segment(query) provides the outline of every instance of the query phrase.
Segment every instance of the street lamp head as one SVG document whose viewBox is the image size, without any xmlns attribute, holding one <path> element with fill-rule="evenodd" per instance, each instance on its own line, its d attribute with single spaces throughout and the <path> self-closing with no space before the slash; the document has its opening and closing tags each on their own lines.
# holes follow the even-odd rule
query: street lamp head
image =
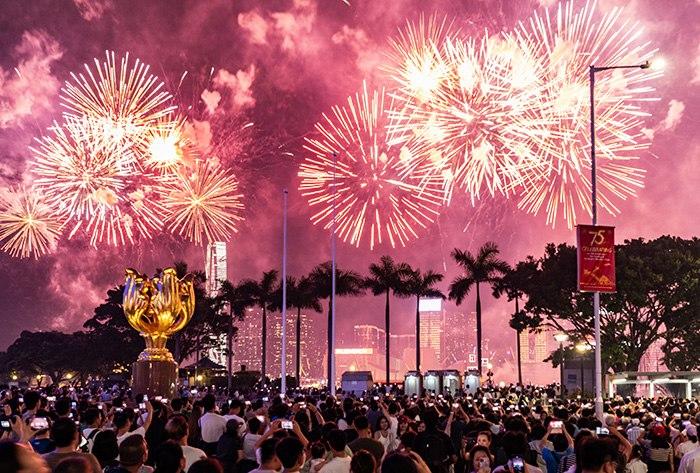
<svg viewBox="0 0 700 473">
<path fill-rule="evenodd" d="M 651 64 L 649 60 L 648 60 L 639 66 L 642 69 L 649 69 L 651 66 Z"/>
<path fill-rule="evenodd" d="M 654 71 L 661 71 L 665 70 L 667 63 L 666 65 L 666 60 L 662 57 L 658 57 L 646 62 L 649 64 L 649 68 Z"/>
<path fill-rule="evenodd" d="M 564 343 L 564 342 L 568 341 L 569 337 L 568 334 L 564 333 L 556 333 L 554 336 L 555 340 L 560 343 Z"/>
<path fill-rule="evenodd" d="M 575 347 L 578 352 L 582 353 L 590 350 L 591 347 L 590 347 L 589 343 L 585 342 L 580 342 L 582 343 L 578 343 Z"/>
</svg>

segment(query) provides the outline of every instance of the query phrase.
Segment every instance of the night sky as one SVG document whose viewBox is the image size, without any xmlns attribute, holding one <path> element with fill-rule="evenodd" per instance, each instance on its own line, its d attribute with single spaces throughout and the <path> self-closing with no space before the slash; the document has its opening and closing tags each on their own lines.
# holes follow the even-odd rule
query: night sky
<svg viewBox="0 0 700 473">
<path fill-rule="evenodd" d="M 25 164 L 30 157 L 28 146 L 55 120 L 60 120 L 59 89 L 70 73 L 108 50 L 137 57 L 146 62 L 175 95 L 176 102 L 190 117 L 222 131 L 213 138 L 239 177 L 244 195 L 246 221 L 229 243 L 229 278 L 259 277 L 263 270 L 281 267 L 281 190 L 289 187 L 289 274 L 300 275 L 330 257 L 329 234 L 309 223 L 310 212 L 298 189 L 297 165 L 304 158 L 303 141 L 324 112 L 362 88 L 363 78 L 373 86 L 392 85 L 380 66 L 386 61 L 390 38 L 409 20 L 416 21 L 420 14 L 446 16 L 466 35 L 511 28 L 539 8 L 557 4 L 550 0 L 350 0 L 350 6 L 339 0 L 202 1 L 154 0 L 3 0 L 0 12 L 0 187 L 5 188 L 30 180 Z M 625 6 L 623 16 L 644 26 L 644 35 L 668 62 L 664 76 L 652 83 L 660 100 L 643 106 L 651 115 L 645 122 L 653 137 L 651 149 L 642 155 L 647 181 L 637 198 L 621 202 L 619 217 L 602 214 L 599 223 L 617 226 L 617 239 L 668 235 L 697 236 L 700 213 L 700 142 L 697 117 L 700 112 L 700 0 L 600 0 L 596 8 L 603 13 L 616 6 Z M 83 238 L 62 239 L 54 253 L 37 260 L 18 260 L 0 252 L 0 349 L 6 348 L 23 329 L 77 330 L 110 288 L 122 281 L 125 265 L 149 272 L 181 258 L 193 268 L 203 269 L 204 249 L 165 235 L 132 246 L 91 248 Z M 504 259 L 513 263 L 529 254 L 540 256 L 547 242 L 574 242 L 574 232 L 559 220 L 555 229 L 545 224 L 545 215 L 532 216 L 517 209 L 515 202 L 500 198 L 479 200 L 473 205 L 466 198 L 456 199 L 420 237 L 403 249 L 380 246 L 372 251 L 338 243 L 338 266 L 364 272 L 370 262 L 387 253 L 421 268 L 445 271 L 447 282 L 456 274 L 448 254 L 455 247 L 474 250 L 491 239 L 501 246 Z M 340 339 L 355 323 L 383 323 L 383 300 L 368 297 L 362 304 L 341 300 L 338 309 Z M 485 335 L 499 348 L 509 347 L 514 338 L 498 336 L 507 326 L 507 304 L 490 299 L 485 297 Z M 391 331 L 401 333 L 412 331 L 413 301 L 396 301 Z M 220 91 L 227 97 L 211 112 L 211 92 Z M 471 310 L 473 299 L 469 297 L 465 309 Z M 242 132 L 242 124 L 254 123 Z"/>
</svg>

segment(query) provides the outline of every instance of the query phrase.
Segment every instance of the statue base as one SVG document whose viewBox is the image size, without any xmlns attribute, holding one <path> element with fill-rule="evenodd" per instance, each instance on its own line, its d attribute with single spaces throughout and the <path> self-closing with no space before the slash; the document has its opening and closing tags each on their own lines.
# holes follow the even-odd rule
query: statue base
<svg viewBox="0 0 700 473">
<path fill-rule="evenodd" d="M 152 399 L 156 396 L 161 396 L 168 399 L 173 399 L 176 394 L 177 370 L 177 364 L 173 361 L 160 360 L 156 361 L 140 360 L 132 364 L 132 394 L 146 394 Z"/>
</svg>

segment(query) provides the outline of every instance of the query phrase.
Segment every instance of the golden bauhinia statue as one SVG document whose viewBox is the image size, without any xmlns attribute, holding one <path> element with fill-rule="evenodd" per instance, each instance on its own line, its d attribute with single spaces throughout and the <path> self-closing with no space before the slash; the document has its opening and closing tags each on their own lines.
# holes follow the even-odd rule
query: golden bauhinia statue
<svg viewBox="0 0 700 473">
<path fill-rule="evenodd" d="M 152 361 L 173 361 L 173 357 L 169 350 L 165 347 L 168 337 L 184 328 L 193 315 L 195 303 L 193 279 L 192 275 L 186 275 L 183 279 L 178 279 L 175 269 L 170 267 L 162 270 L 162 277 L 149 278 L 132 269 L 127 269 L 123 297 L 123 310 L 130 325 L 138 331 L 145 338 L 146 348 L 139 356 L 137 360 Z"/>
<path fill-rule="evenodd" d="M 123 309 L 129 324 L 145 338 L 146 348 L 139 356 L 134 366 L 134 383 L 145 394 L 165 394 L 173 389 L 177 368 L 172 355 L 166 347 L 167 338 L 185 327 L 193 315 L 195 304 L 194 288 L 192 274 L 178 279 L 175 269 L 171 267 L 163 270 L 160 277 L 149 278 L 132 269 L 127 269 L 123 297 Z"/>
</svg>

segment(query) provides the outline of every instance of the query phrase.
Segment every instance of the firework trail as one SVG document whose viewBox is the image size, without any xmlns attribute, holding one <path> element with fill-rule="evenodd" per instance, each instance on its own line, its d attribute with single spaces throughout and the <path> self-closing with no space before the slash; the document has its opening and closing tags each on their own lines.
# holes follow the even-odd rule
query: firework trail
<svg viewBox="0 0 700 473">
<path fill-rule="evenodd" d="M 71 73 L 72 81 L 67 81 L 61 92 L 62 105 L 65 109 L 64 116 L 72 119 L 83 120 L 87 119 L 94 120 L 101 125 L 94 130 L 108 136 L 112 139 L 138 146 L 142 145 L 143 132 L 174 111 L 175 107 L 168 104 L 171 97 L 157 77 L 149 72 L 151 67 L 136 59 L 131 66 L 128 53 L 117 62 L 114 51 L 107 51 L 104 63 L 94 58 L 94 70 L 84 64 L 85 73 Z"/>
<path fill-rule="evenodd" d="M 652 57 L 656 51 L 642 39 L 643 29 L 639 24 L 622 19 L 622 8 L 616 8 L 601 17 L 595 14 L 595 2 L 587 2 L 578 12 L 570 0 L 542 14 L 537 12 L 508 35 L 523 50 L 528 50 L 534 60 L 531 68 L 535 72 L 537 94 L 528 113 L 533 120 L 552 123 L 548 133 L 532 135 L 541 166 L 529 169 L 520 192 L 519 208 L 536 215 L 543 207 L 547 214 L 547 223 L 554 226 L 558 218 L 563 218 L 570 227 L 581 218 L 581 213 L 591 215 L 590 198 L 590 140 L 588 67 L 592 64 L 602 66 L 640 64 Z M 644 172 L 640 165 L 640 156 L 651 144 L 642 132 L 644 113 L 642 106 L 645 102 L 655 100 L 650 81 L 659 77 L 662 72 L 636 69 L 607 71 L 596 84 L 596 123 L 598 202 L 601 208 L 613 215 L 619 213 L 618 202 L 634 195 L 643 186 Z"/>
<path fill-rule="evenodd" d="M 42 193 L 48 204 L 72 227 L 69 232 L 70 239 L 81 229 L 90 236 L 90 243 L 94 246 L 101 242 L 116 246 L 128 242 L 132 242 L 137 235 L 147 238 L 162 225 L 161 216 L 162 208 L 152 205 L 153 185 L 157 183 L 159 176 L 140 173 L 134 173 L 132 164 L 134 160 L 131 150 L 111 140 L 94 128 L 102 126 L 94 121 L 69 120 L 62 126 L 56 124 L 49 129 L 50 134 L 37 140 L 37 145 L 31 148 L 34 158 L 31 169 L 36 178 L 36 190 Z"/>
<path fill-rule="evenodd" d="M 298 173 L 301 180 L 299 188 L 315 211 L 310 220 L 328 230 L 332 228 L 334 199 L 336 210 L 336 232 L 342 240 L 358 247 L 366 241 L 372 250 L 376 245 L 387 242 L 393 247 L 405 244 L 418 236 L 418 232 L 434 221 L 443 199 L 442 190 L 430 184 L 421 188 L 401 175 L 402 163 L 412 159 L 410 146 L 390 146 L 387 131 L 389 101 L 383 90 L 369 93 L 365 83 L 362 92 L 350 97 L 345 107 L 334 106 L 330 116 L 325 114 L 323 120 L 315 125 L 320 138 L 307 138 L 304 148 L 311 153 L 302 163 Z M 334 166 L 333 153 L 337 153 L 337 165 Z"/>
<path fill-rule="evenodd" d="M 62 231 L 61 219 L 56 215 L 54 209 L 42 201 L 34 190 L 28 189 L 15 189 L 0 198 L 0 237 L 1 249 L 14 257 L 37 259 L 53 250 Z"/>
<path fill-rule="evenodd" d="M 238 192 L 238 182 L 232 173 L 216 164 L 215 160 L 203 161 L 197 160 L 192 167 L 183 166 L 176 173 L 176 178 L 160 188 L 163 198 L 163 203 L 168 212 L 165 223 L 170 231 L 188 239 L 198 245 L 202 245 L 204 237 L 208 241 L 228 241 L 233 233 L 238 231 L 237 225 L 244 219 L 241 214 L 244 208 L 240 200 L 242 196 Z"/>
</svg>

